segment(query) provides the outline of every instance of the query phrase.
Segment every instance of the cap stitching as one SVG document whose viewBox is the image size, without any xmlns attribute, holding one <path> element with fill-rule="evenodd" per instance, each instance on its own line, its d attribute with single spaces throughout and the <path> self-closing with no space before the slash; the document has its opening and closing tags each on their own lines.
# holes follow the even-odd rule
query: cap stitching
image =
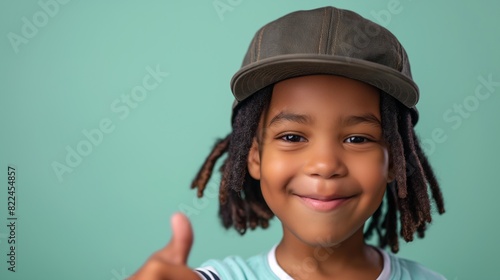
<svg viewBox="0 0 500 280">
<path fill-rule="evenodd" d="M 398 49 L 398 60 L 397 67 L 398 71 L 402 72 L 402 60 L 403 56 L 402 53 L 402 49 L 399 43 L 396 42 L 396 45 Z"/>
<path fill-rule="evenodd" d="M 337 53 L 335 52 L 337 44 L 336 44 L 340 20 L 341 15 L 339 10 L 334 10 L 337 14 L 337 20 L 335 28 L 335 32 L 333 46 L 332 54 L 333 54 Z"/>
<path fill-rule="evenodd" d="M 250 52 L 250 62 L 252 62 L 256 61 L 255 58 L 255 40 L 256 42 L 255 38 L 254 38 L 251 43 Z"/>
<path fill-rule="evenodd" d="M 267 26 L 264 26 L 261 31 L 259 35 L 258 49 L 256 62 L 260 60 L 260 56 L 261 44 L 263 33 L 266 27 Z"/>
<path fill-rule="evenodd" d="M 324 8 L 323 18 L 322 23 L 320 34 L 319 46 L 318 47 L 318 54 L 321 54 L 321 48 L 323 36 L 325 22 L 326 20 L 326 14 L 327 8 Z"/>
</svg>

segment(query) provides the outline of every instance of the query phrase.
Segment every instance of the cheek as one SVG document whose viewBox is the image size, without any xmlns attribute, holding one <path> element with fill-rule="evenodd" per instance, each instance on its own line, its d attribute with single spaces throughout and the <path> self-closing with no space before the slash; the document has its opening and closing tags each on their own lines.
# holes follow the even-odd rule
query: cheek
<svg viewBox="0 0 500 280">
<path fill-rule="evenodd" d="M 280 204 L 285 203 L 286 195 L 288 191 L 287 187 L 293 179 L 300 171 L 301 160 L 300 160 L 295 157 L 290 157 L 289 155 L 267 152 L 264 157 L 261 158 L 261 177 L 260 181 L 262 193 L 266 202 L 274 213 L 280 212 L 278 208 Z"/>
<path fill-rule="evenodd" d="M 379 151 L 375 151 L 367 155 L 363 155 L 363 159 L 353 159 L 353 164 L 350 165 L 349 171 L 353 176 L 359 180 L 365 191 L 379 193 L 384 192 L 388 179 L 388 170 L 389 162 L 388 155 L 387 151 L 384 149 Z"/>
<path fill-rule="evenodd" d="M 291 155 L 286 153 L 274 152 L 269 151 L 262 157 L 261 166 L 261 172 L 262 176 L 261 180 L 268 186 L 275 189 L 285 188 L 287 184 L 300 170 L 302 160 L 295 155 Z"/>
</svg>

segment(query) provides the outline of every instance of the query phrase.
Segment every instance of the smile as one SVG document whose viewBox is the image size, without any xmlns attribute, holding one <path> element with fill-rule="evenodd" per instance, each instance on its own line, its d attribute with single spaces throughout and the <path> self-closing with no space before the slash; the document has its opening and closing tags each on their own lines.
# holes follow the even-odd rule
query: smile
<svg viewBox="0 0 500 280">
<path fill-rule="evenodd" d="M 305 205 L 313 210 L 317 211 L 324 212 L 332 211 L 340 207 L 350 200 L 353 196 L 345 197 L 326 198 L 316 197 L 303 196 L 297 195 L 297 196 Z"/>
</svg>

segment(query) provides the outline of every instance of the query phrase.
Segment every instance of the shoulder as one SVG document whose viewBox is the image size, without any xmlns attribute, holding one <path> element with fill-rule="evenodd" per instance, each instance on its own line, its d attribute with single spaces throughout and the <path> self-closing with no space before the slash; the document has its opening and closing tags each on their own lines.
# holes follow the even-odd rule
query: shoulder
<svg viewBox="0 0 500 280">
<path fill-rule="evenodd" d="M 387 253 L 389 256 L 391 264 L 391 280 L 446 280 L 446 278 L 442 275 L 429 269 L 418 263 L 414 261 L 398 257 L 391 253 Z"/>
<path fill-rule="evenodd" d="M 198 268 L 195 269 L 202 278 L 203 279 L 245 279 L 249 280 L 266 279 L 277 279 L 271 271 L 267 259 L 267 253 L 263 253 L 247 259 L 246 260 L 239 256 L 231 256 L 227 257 L 222 260 L 212 259 L 205 262 Z M 206 277 L 210 275 L 212 277 Z"/>
</svg>

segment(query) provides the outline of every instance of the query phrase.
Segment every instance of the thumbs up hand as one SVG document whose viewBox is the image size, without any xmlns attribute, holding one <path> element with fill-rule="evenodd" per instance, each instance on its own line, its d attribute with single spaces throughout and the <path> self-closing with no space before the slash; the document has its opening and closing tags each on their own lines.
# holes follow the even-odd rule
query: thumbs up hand
<svg viewBox="0 0 500 280">
<path fill-rule="evenodd" d="M 193 241 L 193 233 L 191 225 L 187 217 L 180 213 L 175 213 L 171 219 L 171 223 L 173 235 L 169 243 L 163 248 L 152 255 L 147 261 L 129 280 L 171 280 L 175 279 L 198 280 L 201 278 L 186 265 Z"/>
</svg>

